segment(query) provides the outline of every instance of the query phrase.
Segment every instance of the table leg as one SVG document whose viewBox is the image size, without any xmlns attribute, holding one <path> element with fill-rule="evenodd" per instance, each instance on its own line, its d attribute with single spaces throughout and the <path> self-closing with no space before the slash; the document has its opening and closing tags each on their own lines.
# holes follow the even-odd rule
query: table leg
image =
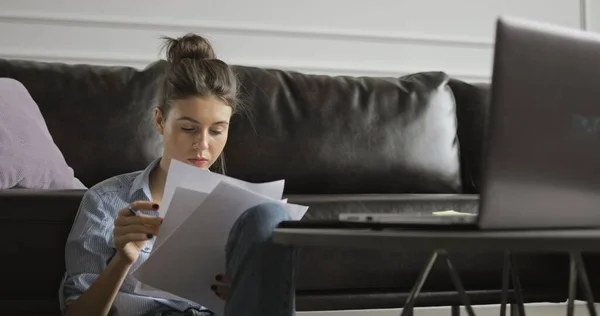
<svg viewBox="0 0 600 316">
<path fill-rule="evenodd" d="M 452 307 L 451 305 L 451 316 L 460 316 L 461 312 L 460 311 L 460 306 L 453 305 Z"/>
<path fill-rule="evenodd" d="M 518 273 L 518 266 L 513 254 L 509 254 L 510 258 L 510 271 L 512 278 L 513 285 L 515 290 L 515 294 L 519 311 L 519 315 L 526 316 L 524 305 L 524 301 L 520 279 Z"/>
<path fill-rule="evenodd" d="M 510 270 L 510 252 L 506 251 L 504 255 L 502 282 L 501 304 L 500 311 L 500 316 L 506 316 L 506 311 L 508 299 L 509 282 Z"/>
<path fill-rule="evenodd" d="M 456 270 L 453 266 L 446 252 L 444 255 L 445 259 L 450 275 L 455 287 L 459 293 L 462 302 L 466 309 L 468 316 L 475 316 L 475 313 L 471 305 L 470 300 L 467 294 L 458 274 Z"/>
<path fill-rule="evenodd" d="M 594 299 L 592 291 L 591 286 L 587 273 L 583 260 L 581 252 L 577 251 L 575 252 L 571 252 L 570 256 L 575 263 L 576 268 L 578 271 L 579 279 L 581 282 L 586 300 L 587 302 L 587 306 L 590 316 L 597 316 L 597 315 L 594 303 Z"/>
<path fill-rule="evenodd" d="M 570 257 L 569 280 L 568 297 L 567 312 L 567 316 L 574 316 L 574 301 L 576 293 L 577 281 L 577 267 L 575 259 L 571 253 Z"/>
<path fill-rule="evenodd" d="M 518 309 L 517 304 L 512 304 L 512 303 L 508 306 L 510 306 L 510 316 L 520 316 L 519 313 L 519 307 Z"/>
<path fill-rule="evenodd" d="M 426 280 L 436 261 L 440 251 L 435 251 L 430 257 L 426 265 L 421 272 L 416 281 L 402 310 L 401 316 L 408 316 L 413 309 L 415 301 L 421 290 Z"/>
</svg>

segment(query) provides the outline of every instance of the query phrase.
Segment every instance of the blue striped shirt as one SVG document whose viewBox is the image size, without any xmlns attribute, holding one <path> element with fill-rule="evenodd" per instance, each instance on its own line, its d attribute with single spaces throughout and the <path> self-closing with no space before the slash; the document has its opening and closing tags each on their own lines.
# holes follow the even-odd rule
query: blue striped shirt
<svg viewBox="0 0 600 316">
<path fill-rule="evenodd" d="M 151 201 L 151 195 L 149 185 L 149 175 L 153 168 L 157 166 L 160 159 L 156 159 L 145 170 L 116 176 L 106 180 L 90 188 L 84 195 L 67 241 L 65 250 L 66 272 L 60 287 L 59 294 L 61 308 L 64 315 L 65 307 L 80 296 L 99 276 L 106 267 L 116 252 L 113 239 L 114 221 L 118 215 L 119 210 L 138 200 L 145 201 Z M 143 315 L 155 310 L 166 306 L 182 311 L 190 308 L 205 309 L 198 305 L 192 305 L 188 302 L 157 298 L 133 293 L 137 282 L 129 273 L 114 301 L 109 315 L 124 315 L 128 316 Z M 147 242 L 138 259 L 131 268 L 130 272 L 135 271 L 149 256 L 154 239 Z M 159 214 L 153 211 L 142 211 L 146 214 Z"/>
</svg>

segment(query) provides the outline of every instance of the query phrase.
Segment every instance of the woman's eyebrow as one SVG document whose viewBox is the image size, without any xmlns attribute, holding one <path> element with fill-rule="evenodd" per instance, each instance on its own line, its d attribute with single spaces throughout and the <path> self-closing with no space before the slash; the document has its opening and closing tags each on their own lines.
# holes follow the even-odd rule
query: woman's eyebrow
<svg viewBox="0 0 600 316">
<path fill-rule="evenodd" d="M 184 116 L 177 119 L 179 121 L 188 121 L 202 125 L 200 124 L 202 123 L 197 120 L 187 116 Z M 229 125 L 229 122 L 224 120 L 220 121 L 218 121 L 212 124 L 213 125 Z"/>
<path fill-rule="evenodd" d="M 190 121 L 195 123 L 200 124 L 200 122 L 192 118 L 187 116 L 183 116 L 183 117 L 178 118 L 178 121 L 185 120 Z"/>
</svg>

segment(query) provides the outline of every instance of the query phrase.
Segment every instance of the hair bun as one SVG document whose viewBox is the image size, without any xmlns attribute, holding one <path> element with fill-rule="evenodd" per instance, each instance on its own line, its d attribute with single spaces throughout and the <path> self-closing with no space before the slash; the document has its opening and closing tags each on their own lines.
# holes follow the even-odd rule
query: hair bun
<svg viewBox="0 0 600 316">
<path fill-rule="evenodd" d="M 195 59 L 199 60 L 208 59 L 216 59 L 216 55 L 209 41 L 203 37 L 191 33 L 190 33 L 178 38 L 162 37 L 165 41 L 166 55 L 168 62 L 174 64 L 179 62 L 184 59 Z"/>
</svg>

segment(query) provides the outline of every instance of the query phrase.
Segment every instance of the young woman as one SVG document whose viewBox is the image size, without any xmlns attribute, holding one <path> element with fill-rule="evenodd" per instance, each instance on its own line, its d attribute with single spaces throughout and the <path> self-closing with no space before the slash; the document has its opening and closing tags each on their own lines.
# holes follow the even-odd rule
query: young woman
<svg viewBox="0 0 600 316">
<path fill-rule="evenodd" d="M 156 215 L 161 202 L 169 165 L 172 159 L 206 169 L 218 162 L 227 140 L 230 117 L 238 110 L 236 77 L 226 63 L 217 59 L 210 43 L 200 36 L 189 34 L 177 39 L 166 38 L 169 69 L 165 79 L 161 100 L 154 114 L 156 129 L 163 136 L 164 154 L 142 171 L 116 176 L 100 183 L 89 189 L 84 196 L 66 244 L 66 273 L 60 289 L 60 299 L 63 313 L 70 316 L 117 315 L 129 316 L 146 315 L 213 315 L 210 311 L 200 305 L 178 300 L 170 300 L 135 294 L 136 281 L 129 274 L 148 258 L 156 234 L 163 220 Z M 231 230 L 226 248 L 226 266 L 223 273 L 215 277 L 215 284 L 210 288 L 226 302 L 225 315 L 245 316 L 294 315 L 293 249 L 269 243 L 272 230 L 282 221 L 288 219 L 286 212 L 276 204 L 264 204 L 248 210 L 240 217 Z M 144 215 L 132 216 L 129 208 L 141 211 Z"/>
</svg>

